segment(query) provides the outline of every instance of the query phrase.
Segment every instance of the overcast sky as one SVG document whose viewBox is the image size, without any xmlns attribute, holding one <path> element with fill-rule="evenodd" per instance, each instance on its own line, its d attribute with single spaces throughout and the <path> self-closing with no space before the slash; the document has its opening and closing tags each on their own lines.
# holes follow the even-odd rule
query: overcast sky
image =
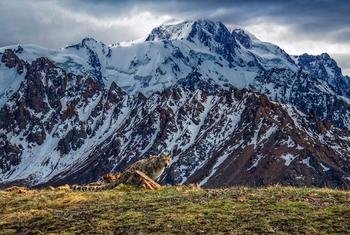
<svg viewBox="0 0 350 235">
<path fill-rule="evenodd" d="M 109 44 L 121 41 L 134 40 L 145 36 L 155 27 L 163 23 L 178 20 L 205 18 L 221 21 L 232 29 L 238 27 L 245 28 L 262 40 L 275 43 L 291 54 L 299 54 L 303 53 L 318 54 L 325 52 L 331 54 L 342 68 L 344 74 L 350 74 L 350 1 L 344 0 L 262 0 L 200 1 L 127 1 L 105 0 L 0 0 L 0 46 L 15 44 L 33 43 L 48 47 L 59 48 L 79 41 L 83 38 L 88 36 Z"/>
</svg>

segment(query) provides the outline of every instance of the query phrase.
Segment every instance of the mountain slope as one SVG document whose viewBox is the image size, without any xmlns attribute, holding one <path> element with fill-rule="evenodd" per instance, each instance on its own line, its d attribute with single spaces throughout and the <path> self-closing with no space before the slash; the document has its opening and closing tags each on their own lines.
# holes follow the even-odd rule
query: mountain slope
<svg viewBox="0 0 350 235">
<path fill-rule="evenodd" d="M 133 162 L 149 155 L 169 151 L 174 157 L 173 163 L 160 180 L 166 183 L 189 183 L 196 182 L 208 187 L 242 184 L 249 185 L 266 185 L 278 183 L 289 185 L 324 186 L 350 188 L 350 124 L 349 79 L 343 75 L 334 60 L 326 56 L 290 56 L 277 46 L 260 41 L 249 33 L 241 29 L 230 31 L 220 22 L 199 20 L 183 22 L 177 25 L 163 25 L 154 29 L 144 42 L 135 44 L 107 46 L 88 37 L 80 43 L 60 50 L 51 50 L 32 45 L 14 46 L 1 49 L 0 82 L 2 107 L 0 111 L 0 179 L 4 185 L 14 182 L 32 185 L 71 183 L 85 183 L 97 180 L 106 172 L 122 170 Z"/>
</svg>

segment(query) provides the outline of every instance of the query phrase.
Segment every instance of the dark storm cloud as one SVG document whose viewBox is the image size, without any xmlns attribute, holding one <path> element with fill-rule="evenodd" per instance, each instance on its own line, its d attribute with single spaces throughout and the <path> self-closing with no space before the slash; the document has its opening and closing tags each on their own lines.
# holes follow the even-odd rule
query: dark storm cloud
<svg viewBox="0 0 350 235">
<path fill-rule="evenodd" d="M 213 0 L 173 1 L 143 1 L 85 0 L 0 0 L 1 12 L 0 18 L 6 24 L 11 23 L 6 21 L 7 15 L 11 14 L 19 18 L 18 22 L 13 22 L 13 27 L 19 26 L 25 26 L 20 21 L 24 14 L 36 14 L 34 11 L 28 12 L 19 5 L 31 3 L 31 5 L 40 4 L 45 4 L 48 8 L 52 5 L 59 5 L 74 12 L 80 12 L 103 19 L 111 19 L 121 17 L 128 17 L 131 11 L 148 11 L 157 14 L 166 14 L 180 19 L 197 18 L 211 18 L 229 24 L 244 26 L 249 25 L 262 20 L 267 20 L 292 27 L 296 33 L 301 33 L 313 37 L 317 37 L 321 36 L 334 41 L 350 41 L 350 3 L 346 0 L 295 0 L 287 1 L 267 0 L 263 1 L 259 0 L 214 1 Z M 6 8 L 10 5 L 18 5 L 18 10 L 16 6 L 10 11 Z M 33 27 L 24 27 L 29 30 L 36 26 L 35 16 L 34 16 Z M 43 14 L 42 9 L 38 8 L 38 14 Z M 3 23 L 1 27 L 8 27 L 11 25 L 5 25 Z M 59 26 L 59 22 L 51 26 Z M 16 2 L 16 4 L 8 4 L 11 2 Z M 1 44 L 4 44 L 3 39 Z"/>
<path fill-rule="evenodd" d="M 110 14 L 112 16 L 118 12 L 122 13 L 128 9 L 141 9 L 146 10 L 160 14 L 169 14 L 181 18 L 211 18 L 222 21 L 228 24 L 243 25 L 251 24 L 259 20 L 269 20 L 286 25 L 292 26 L 297 32 L 317 37 L 321 35 L 332 40 L 350 41 L 350 2 L 346 0 L 287 0 L 283 1 L 279 0 L 269 0 L 265 1 L 257 0 L 215 1 L 210 0 L 194 1 L 124 1 L 102 0 L 98 1 L 90 0 L 76 0 L 74 1 L 65 1 L 65 4 L 76 9 L 82 9 L 91 14 L 100 15 Z M 103 9 L 103 11 L 96 11 L 96 8 Z"/>
<path fill-rule="evenodd" d="M 50 47 L 61 47 L 79 41 L 86 36 L 90 36 L 107 43 L 112 43 L 118 41 L 136 39 L 147 34 L 153 27 L 165 21 L 173 19 L 184 19 L 207 18 L 220 21 L 231 27 L 241 26 L 246 28 L 259 27 L 266 23 L 282 26 L 287 29 L 280 33 L 274 42 L 286 45 L 291 42 L 312 41 L 316 45 L 326 45 L 333 50 L 328 53 L 345 55 L 337 59 L 346 70 L 350 68 L 346 61 L 350 52 L 350 1 L 344 0 L 263 0 L 246 0 L 216 1 L 212 0 L 172 1 L 163 1 L 159 0 L 147 1 L 81 0 L 0 0 L 0 46 L 16 43 L 35 43 Z M 306 48 L 310 47 L 301 43 Z M 332 48 L 333 44 L 338 46 Z"/>
</svg>

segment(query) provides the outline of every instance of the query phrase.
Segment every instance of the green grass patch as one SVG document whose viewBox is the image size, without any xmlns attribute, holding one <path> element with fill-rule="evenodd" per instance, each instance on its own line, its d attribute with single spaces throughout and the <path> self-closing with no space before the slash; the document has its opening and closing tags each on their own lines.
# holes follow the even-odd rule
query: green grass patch
<svg viewBox="0 0 350 235">
<path fill-rule="evenodd" d="M 284 187 L 278 186 L 262 188 L 254 188 L 238 187 L 223 189 L 208 190 L 186 187 L 165 187 L 156 191 L 146 191 L 131 187 L 123 186 L 112 190 L 100 192 L 83 192 L 36 190 L 21 193 L 0 191 L 0 233 L 4 234 L 19 233 L 23 234 L 30 233 L 111 233 L 123 234 L 128 233 L 153 233 L 157 234 L 172 233 L 199 233 L 210 234 L 224 233 L 245 234 L 249 233 L 266 234 L 327 234 L 331 233 L 344 234 L 350 233 L 350 192 L 326 189 L 319 189 Z"/>
</svg>

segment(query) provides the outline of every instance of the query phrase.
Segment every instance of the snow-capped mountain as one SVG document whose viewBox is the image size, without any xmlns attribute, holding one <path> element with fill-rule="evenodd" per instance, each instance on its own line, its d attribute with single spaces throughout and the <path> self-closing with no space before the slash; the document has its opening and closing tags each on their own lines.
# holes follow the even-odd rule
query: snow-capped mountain
<svg viewBox="0 0 350 235">
<path fill-rule="evenodd" d="M 39 185 L 70 183 L 85 183 L 97 180 L 104 174 L 111 171 L 120 171 L 138 159 L 168 151 L 174 157 L 172 164 L 161 178 L 164 183 L 187 183 L 196 182 L 208 187 L 242 184 L 249 185 L 265 185 L 277 183 L 292 185 L 305 185 L 350 188 L 350 86 L 349 77 L 343 76 L 335 61 L 326 54 L 315 56 L 307 55 L 291 56 L 275 45 L 261 41 L 243 29 L 228 30 L 222 23 L 205 20 L 197 20 L 171 25 L 163 25 L 153 29 L 144 42 L 132 43 L 119 43 L 109 46 L 90 38 L 83 39 L 81 43 L 57 50 L 48 49 L 33 45 L 16 45 L 0 49 L 0 181 L 4 185 L 15 183 Z"/>
</svg>

